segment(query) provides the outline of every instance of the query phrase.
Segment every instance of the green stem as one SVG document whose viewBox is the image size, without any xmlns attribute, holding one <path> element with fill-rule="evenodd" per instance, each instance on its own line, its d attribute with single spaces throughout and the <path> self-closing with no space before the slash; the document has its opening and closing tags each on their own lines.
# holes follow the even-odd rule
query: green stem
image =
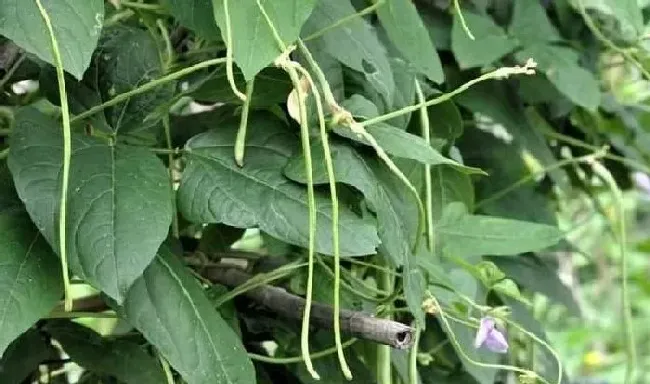
<svg viewBox="0 0 650 384">
<path fill-rule="evenodd" d="M 233 92 L 240 100 L 245 101 L 246 97 L 242 92 L 238 90 L 234 79 L 233 65 L 234 67 L 233 58 L 233 43 L 231 22 L 229 8 L 229 0 L 223 0 L 224 13 L 226 32 L 226 69 L 227 79 Z"/>
<path fill-rule="evenodd" d="M 129 8 L 149 11 L 159 13 L 164 13 L 165 9 L 161 6 L 157 4 L 153 4 L 134 2 L 130 1 L 120 0 L 120 5 Z"/>
<path fill-rule="evenodd" d="M 614 197 L 614 204 L 617 208 L 618 226 L 616 231 L 618 236 L 619 250 L 621 257 L 622 302 L 623 309 L 622 313 L 623 321 L 623 329 L 626 340 L 626 351 L 627 361 L 625 373 L 625 384 L 631 383 L 635 372 L 637 360 L 634 331 L 632 324 L 632 319 L 631 306 L 629 296 L 627 278 L 628 273 L 627 268 L 626 234 L 624 204 L 622 193 L 611 173 L 605 167 L 595 160 L 591 160 L 590 164 L 595 173 L 608 185 Z M 616 223 L 612 223 L 614 228 L 616 228 Z"/>
<path fill-rule="evenodd" d="M 379 0 L 372 5 L 358 12 L 342 18 L 338 20 L 330 25 L 319 30 L 303 39 L 303 41 L 307 41 L 312 40 L 319 37 L 323 35 L 327 32 L 331 30 L 339 27 L 342 25 L 364 16 L 368 14 L 372 13 L 383 4 L 386 0 Z"/>
<path fill-rule="evenodd" d="M 286 357 L 272 357 L 251 353 L 247 355 L 253 360 L 262 362 L 270 364 L 287 364 L 298 363 L 304 361 L 304 356 Z M 312 360 L 328 356 L 334 353 L 338 350 L 338 346 L 334 346 L 311 354 L 309 356 Z M 344 348 L 348 347 L 355 343 L 357 339 L 353 338 L 348 340 L 340 345 Z"/>
<path fill-rule="evenodd" d="M 73 302 L 70 290 L 70 280 L 68 268 L 66 242 L 66 227 L 67 199 L 69 176 L 71 157 L 71 123 L 65 84 L 65 79 L 62 60 L 57 41 L 48 13 L 41 3 L 41 0 L 35 0 L 50 35 L 50 41 L 56 69 L 62 114 L 63 136 L 63 153 L 62 180 L 59 213 L 59 249 L 64 287 L 64 305 L 65 311 L 71 311 Z"/>
<path fill-rule="evenodd" d="M 197 71 L 213 65 L 225 63 L 227 58 L 217 58 L 204 61 L 182 69 L 146 83 L 141 86 L 120 94 L 109 100 L 99 105 L 97 105 L 72 118 L 71 121 L 73 123 L 77 121 L 85 119 L 107 108 L 125 101 L 132 97 L 146 92 Z"/>
<path fill-rule="evenodd" d="M 592 19 L 585 10 L 583 0 L 578 0 L 578 9 L 584 20 L 587 26 L 597 39 L 610 49 L 622 55 L 626 59 L 635 65 L 637 68 L 646 79 L 646 80 L 650 80 L 650 72 L 647 71 L 642 63 L 637 60 L 626 50 L 617 46 L 614 42 L 607 38 L 597 27 Z"/>
<path fill-rule="evenodd" d="M 600 151 L 584 156 L 562 160 L 547 166 L 542 169 L 527 175 L 505 188 L 482 200 L 475 205 L 475 209 L 478 209 L 486 204 L 500 199 L 520 187 L 534 180 L 539 176 L 568 165 L 589 161 L 596 158 L 604 157 L 605 153 L 602 149 Z"/>
<path fill-rule="evenodd" d="M 392 350 L 390 346 L 384 345 L 376 345 L 376 365 L 377 373 L 376 373 L 378 382 L 384 384 L 392 384 L 392 367 L 391 356 Z M 390 274 L 384 271 L 380 272 L 378 270 L 377 275 L 378 288 L 390 292 L 394 289 L 394 277 Z M 393 311 L 393 304 L 390 303 L 385 304 L 386 312 L 380 315 L 383 318 L 391 320 Z M 389 263 L 382 257 L 378 261 L 378 263 L 387 268 L 389 268 Z"/>
<path fill-rule="evenodd" d="M 418 349 L 421 333 L 421 327 L 415 322 L 413 323 L 414 335 L 414 339 L 413 344 L 409 353 L 409 384 L 419 384 L 418 376 L 417 357 L 418 353 Z"/>
<path fill-rule="evenodd" d="M 165 50 L 166 56 L 163 62 L 163 67 L 166 71 L 170 67 L 174 60 L 174 50 L 168 33 L 167 28 L 162 19 L 157 19 L 156 23 L 160 31 L 162 37 L 165 44 Z"/>
<path fill-rule="evenodd" d="M 454 6 L 455 10 L 458 15 L 461 22 L 462 27 L 465 32 L 471 40 L 475 40 L 475 38 L 472 33 L 467 24 L 462 12 L 459 2 L 459 0 L 454 0 Z"/>
<path fill-rule="evenodd" d="M 54 311 L 45 318 L 50 319 L 65 319 L 88 318 L 95 318 L 99 319 L 104 318 L 113 319 L 118 317 L 116 313 L 112 312 L 74 312 L 65 310 L 62 312 Z"/>
<path fill-rule="evenodd" d="M 174 187 L 174 155 L 172 147 L 172 143 L 170 121 L 169 115 L 167 112 L 162 119 L 164 129 L 168 153 L 167 155 L 168 159 L 168 171 L 172 200 L 172 210 L 173 214 L 172 219 L 172 234 L 174 238 L 180 238 L 180 233 L 176 199 L 176 190 Z"/>
<path fill-rule="evenodd" d="M 0 160 L 6 159 L 8 157 L 10 150 L 10 148 L 8 147 L 0 151 Z"/>
<path fill-rule="evenodd" d="M 252 96 L 254 89 L 254 83 L 255 79 L 253 79 L 247 83 L 246 88 L 246 97 L 243 103 L 242 112 L 239 129 L 237 133 L 234 151 L 235 162 L 239 167 L 243 167 L 244 163 L 245 147 L 245 143 L 248 123 L 248 119 L 250 107 Z"/>
<path fill-rule="evenodd" d="M 578 147 L 591 150 L 595 152 L 600 150 L 601 148 L 587 143 L 578 139 L 550 130 L 545 130 L 543 134 L 553 139 Z M 643 164 L 631 159 L 609 153 L 605 153 L 603 157 L 607 159 L 621 163 L 632 168 L 646 173 L 650 173 L 650 167 L 648 167 Z"/>
<path fill-rule="evenodd" d="M 175 383 L 171 369 L 169 364 L 165 358 L 159 353 L 157 353 L 158 357 L 159 360 L 163 369 L 166 378 L 167 384 L 175 384 Z"/>
<path fill-rule="evenodd" d="M 431 172 L 431 165 L 427 164 L 424 164 L 425 195 L 426 213 L 427 248 L 433 252 L 435 243 L 433 223 L 433 198 Z M 430 130 L 430 122 L 426 106 L 420 109 L 420 116 L 422 135 L 427 144 L 431 145 Z M 418 102 L 421 104 L 425 102 L 425 98 L 419 82 L 416 79 L 415 83 Z"/>
<path fill-rule="evenodd" d="M 534 67 L 534 63 L 527 63 L 525 66 L 503 67 L 482 75 L 465 83 L 452 91 L 438 96 L 428 101 L 405 107 L 399 110 L 395 111 L 369 119 L 359 123 L 363 126 L 367 126 L 392 119 L 397 117 L 417 111 L 421 108 L 439 104 L 449 100 L 455 96 L 464 92 L 476 84 L 489 80 L 497 80 L 504 79 L 512 75 L 531 75 L 535 74 Z"/>
</svg>

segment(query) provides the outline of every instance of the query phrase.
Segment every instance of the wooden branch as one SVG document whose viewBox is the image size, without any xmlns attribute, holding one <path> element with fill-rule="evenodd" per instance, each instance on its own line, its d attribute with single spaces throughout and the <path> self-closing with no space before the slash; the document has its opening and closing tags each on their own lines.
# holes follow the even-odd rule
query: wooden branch
<svg viewBox="0 0 650 384">
<path fill-rule="evenodd" d="M 399 349 L 405 349 L 411 347 L 413 340 L 413 329 L 407 325 L 391 320 L 376 318 L 369 314 L 362 312 L 343 309 L 340 314 L 341 330 L 346 333 L 358 338 L 392 346 Z M 297 320 L 302 317 L 305 305 L 305 301 L 302 297 L 291 294 L 281 288 L 269 285 L 264 285 L 241 294 L 249 299 L 263 306 L 282 317 L 289 319 Z M 202 270 L 202 275 L 212 281 L 233 288 L 246 282 L 251 276 L 237 268 L 208 267 Z M 313 303 L 311 311 L 311 324 L 319 328 L 333 329 L 333 310 L 331 306 L 320 303 Z"/>
</svg>

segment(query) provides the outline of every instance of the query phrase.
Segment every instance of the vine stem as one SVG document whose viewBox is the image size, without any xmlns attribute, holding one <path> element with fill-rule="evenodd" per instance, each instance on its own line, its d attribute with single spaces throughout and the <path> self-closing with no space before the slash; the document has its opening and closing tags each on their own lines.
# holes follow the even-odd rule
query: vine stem
<svg viewBox="0 0 650 384">
<path fill-rule="evenodd" d="M 70 288 L 70 280 L 68 267 L 66 243 L 66 227 L 67 198 L 71 157 L 71 125 L 62 59 L 49 15 L 40 0 L 35 0 L 47 29 L 50 36 L 51 47 L 56 69 L 62 114 L 63 136 L 63 161 L 61 193 L 59 212 L 59 249 L 64 288 L 64 308 L 66 312 L 71 311 L 73 303 Z"/>
<path fill-rule="evenodd" d="M 458 15 L 461 22 L 462 27 L 465 32 L 471 40 L 475 40 L 475 38 L 468 26 L 462 12 L 459 2 L 459 0 L 454 0 L 454 7 Z"/>
<path fill-rule="evenodd" d="M 229 8 L 229 0 L 223 0 L 223 3 L 226 32 L 226 72 L 228 81 L 232 91 L 237 97 L 243 101 L 246 101 L 246 95 L 239 91 L 237 87 L 234 79 L 233 66 L 234 66 L 233 59 L 233 44 L 231 22 Z"/>
<path fill-rule="evenodd" d="M 409 353 L 409 380 L 410 384 L 419 384 L 418 375 L 417 363 L 418 347 L 422 330 L 420 325 L 417 324 L 416 320 L 413 325 L 414 331 L 414 341 Z"/>
<path fill-rule="evenodd" d="M 298 363 L 304 361 L 304 356 L 284 357 L 270 357 L 252 353 L 249 353 L 248 356 L 253 360 L 259 361 L 270 364 L 285 364 Z M 334 353 L 338 350 L 338 346 L 334 346 L 323 350 L 310 354 L 310 359 L 316 359 L 320 358 L 325 357 Z M 358 340 L 356 338 L 352 338 L 341 344 L 343 348 L 347 348 L 356 342 Z"/>
<path fill-rule="evenodd" d="M 641 62 L 636 59 L 627 51 L 617 46 L 614 42 L 609 39 L 598 29 L 593 20 L 587 13 L 584 6 L 583 0 L 578 0 L 578 5 L 579 11 L 589 29 L 599 41 L 612 50 L 622 55 L 626 59 L 634 64 L 644 77 L 648 80 L 650 80 L 650 72 L 647 71 Z"/>
<path fill-rule="evenodd" d="M 431 164 L 424 164 L 425 196 L 426 229 L 427 239 L 427 246 L 430 251 L 433 251 L 435 238 L 434 239 L 433 218 L 433 200 L 432 191 L 431 168 Z M 420 107 L 420 116 L 422 135 L 428 146 L 431 144 L 430 131 L 430 124 L 427 107 Z M 416 92 L 419 104 L 425 102 L 425 97 L 419 82 L 415 79 Z"/>
<path fill-rule="evenodd" d="M 583 156 L 575 158 L 565 159 L 549 165 L 538 171 L 530 173 L 503 189 L 482 200 L 475 205 L 475 209 L 478 209 L 488 203 L 501 199 L 501 198 L 527 183 L 532 181 L 539 176 L 568 165 L 591 161 L 598 158 L 605 157 L 606 153 L 604 148 L 602 148 L 596 152 Z"/>
<path fill-rule="evenodd" d="M 237 133 L 234 150 L 235 163 L 240 167 L 243 167 L 244 163 L 245 148 L 245 144 L 251 100 L 254 89 L 254 79 L 253 79 L 246 84 L 246 97 L 243 103 L 242 112 L 239 129 Z"/>
<path fill-rule="evenodd" d="M 628 384 L 632 382 L 633 377 L 636 367 L 637 359 L 635 342 L 634 337 L 634 330 L 632 324 L 632 316 L 627 283 L 627 268 L 626 235 L 625 217 L 622 193 L 610 171 L 597 161 L 592 159 L 589 162 L 595 172 L 608 186 L 614 197 L 614 202 L 617 209 L 618 223 L 618 236 L 619 250 L 621 257 L 622 302 L 623 310 L 623 326 L 626 339 L 626 350 L 627 360 L 624 383 Z"/>
<path fill-rule="evenodd" d="M 378 382 L 384 384 L 392 384 L 392 363 L 391 358 L 392 350 L 389 346 L 379 345 L 376 348 L 377 368 L 376 366 Z M 378 275 L 377 280 L 379 288 L 389 292 L 394 290 L 394 280 L 393 276 L 385 271 L 377 271 Z M 392 320 L 393 304 L 389 302 L 386 305 L 386 313 L 379 315 L 383 318 Z M 384 257 L 380 257 L 380 262 L 383 266 L 388 268 L 389 264 Z"/>
<path fill-rule="evenodd" d="M 367 7 L 358 12 L 354 13 L 342 18 L 331 24 L 319 30 L 304 38 L 303 40 L 306 41 L 312 40 L 321 36 L 325 34 L 325 33 L 342 25 L 364 16 L 373 12 L 382 5 L 383 5 L 386 0 L 377 0 L 374 4 Z"/>
<path fill-rule="evenodd" d="M 465 352 L 462 346 L 458 341 L 448 320 L 447 315 L 442 307 L 434 296 L 429 291 L 429 297 L 435 307 L 437 313 L 438 313 L 450 340 L 459 354 L 471 364 L 481 367 L 499 369 L 524 374 L 539 380 L 545 384 L 550 384 L 547 380 L 535 372 L 525 369 L 510 365 L 485 363 L 474 360 Z"/>
<path fill-rule="evenodd" d="M 157 87 L 178 79 L 197 71 L 213 65 L 222 64 L 226 62 L 227 58 L 217 58 L 204 61 L 182 69 L 146 83 L 141 86 L 117 95 L 113 98 L 99 105 L 97 105 L 72 118 L 70 123 L 85 119 L 107 108 L 123 102 L 132 97 L 146 92 Z"/>
<path fill-rule="evenodd" d="M 171 369 L 169 364 L 165 358 L 159 353 L 157 353 L 158 357 L 166 377 L 167 384 L 173 384 L 175 383 Z"/>
<path fill-rule="evenodd" d="M 401 109 L 372 118 L 359 123 L 364 127 L 395 118 L 410 113 L 415 112 L 421 108 L 439 104 L 448 100 L 464 92 L 476 84 L 489 80 L 498 80 L 505 79 L 513 75 L 534 75 L 537 64 L 530 58 L 524 66 L 502 67 L 490 72 L 484 74 L 463 84 L 451 92 L 446 93 L 427 101 L 418 103 L 414 105 L 408 106 Z"/>
<path fill-rule="evenodd" d="M 0 160 L 2 160 L 8 157 L 10 150 L 10 148 L 9 147 L 2 150 L 0 150 Z"/>
</svg>

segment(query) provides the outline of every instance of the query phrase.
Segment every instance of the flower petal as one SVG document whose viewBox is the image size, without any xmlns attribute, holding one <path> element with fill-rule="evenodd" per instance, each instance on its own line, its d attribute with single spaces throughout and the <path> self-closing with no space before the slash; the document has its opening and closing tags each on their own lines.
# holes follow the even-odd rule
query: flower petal
<svg viewBox="0 0 650 384">
<path fill-rule="evenodd" d="M 506 353 L 509 347 L 505 337 L 503 333 L 495 328 L 490 331 L 484 343 L 485 347 L 489 349 L 490 351 L 498 353 Z"/>
<path fill-rule="evenodd" d="M 494 319 L 487 317 L 483 317 L 480 322 L 479 328 L 476 334 L 474 344 L 475 348 L 479 348 L 484 344 L 490 333 L 494 329 L 495 325 Z"/>
</svg>

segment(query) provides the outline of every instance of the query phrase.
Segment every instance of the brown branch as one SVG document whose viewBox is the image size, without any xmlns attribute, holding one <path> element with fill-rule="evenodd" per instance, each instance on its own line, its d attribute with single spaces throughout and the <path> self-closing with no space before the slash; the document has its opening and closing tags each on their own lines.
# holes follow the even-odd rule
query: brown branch
<svg viewBox="0 0 650 384">
<path fill-rule="evenodd" d="M 341 330 L 345 333 L 358 338 L 392 346 L 399 349 L 407 349 L 413 344 L 413 329 L 399 322 L 374 317 L 370 314 L 362 312 L 343 309 L 340 314 Z M 302 297 L 292 294 L 281 288 L 270 285 L 263 285 L 243 293 L 242 296 L 263 306 L 272 312 L 288 320 L 299 320 L 302 316 L 306 302 Z M 252 276 L 238 268 L 230 266 L 222 267 L 210 262 L 209 266 L 198 267 L 202 276 L 213 282 L 234 288 L 248 281 Z M 317 328 L 328 329 L 333 329 L 333 307 L 320 303 L 313 303 L 311 317 L 311 324 Z M 110 309 L 99 295 L 74 300 L 73 311 L 86 312 L 102 312 Z M 63 311 L 62 304 L 56 307 L 54 311 Z"/>
<path fill-rule="evenodd" d="M 362 312 L 342 309 L 340 314 L 341 330 L 346 333 L 358 338 L 392 346 L 399 349 L 405 349 L 410 347 L 413 341 L 413 329 L 401 323 L 386 319 L 376 318 L 369 314 Z M 304 311 L 305 301 L 302 297 L 291 294 L 281 288 L 269 285 L 264 285 L 241 294 L 286 319 L 300 319 Z M 229 268 L 211 267 L 203 270 L 202 274 L 210 280 L 233 288 L 246 282 L 251 276 L 237 268 Z M 331 306 L 320 303 L 313 303 L 311 311 L 311 323 L 318 328 L 333 329 L 333 310 Z"/>
</svg>

